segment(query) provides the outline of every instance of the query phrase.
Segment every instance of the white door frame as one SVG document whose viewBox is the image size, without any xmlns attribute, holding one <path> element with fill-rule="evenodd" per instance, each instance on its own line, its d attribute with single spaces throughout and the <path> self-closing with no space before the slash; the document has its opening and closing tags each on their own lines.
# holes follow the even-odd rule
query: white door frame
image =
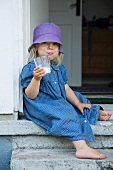
<svg viewBox="0 0 113 170">
<path fill-rule="evenodd" d="M 13 0 L 13 18 L 14 24 L 13 22 L 14 32 L 14 41 L 13 45 L 14 50 L 13 65 L 14 65 L 13 67 L 14 73 L 13 78 L 13 82 L 14 86 L 13 93 L 14 109 L 13 107 L 14 112 L 19 112 L 17 111 L 23 112 L 23 98 L 22 91 L 19 79 L 21 70 L 23 66 L 25 63 L 26 49 L 30 43 L 30 0 Z"/>
<path fill-rule="evenodd" d="M 21 70 L 23 66 L 23 57 L 24 55 L 23 50 L 23 46 L 24 42 L 23 44 L 24 39 L 23 34 L 24 36 L 23 29 L 23 10 L 24 12 L 23 4 L 23 0 L 13 0 L 13 13 L 14 19 L 13 17 L 14 24 L 13 22 L 14 26 L 13 24 L 14 30 L 14 59 L 13 57 L 14 64 L 13 62 L 14 68 L 13 66 L 14 73 L 14 77 L 13 81 L 14 85 L 14 100 L 13 98 L 14 102 L 14 112 L 18 112 L 20 107 L 20 103 L 21 99 L 20 95 L 21 95 L 20 91 L 20 87 L 19 78 Z"/>
<path fill-rule="evenodd" d="M 27 56 L 27 51 L 28 47 L 30 44 L 30 0 L 25 0 L 23 1 L 22 2 L 22 19 L 21 17 L 22 23 L 22 34 L 23 38 L 22 45 L 20 48 L 22 49 L 20 49 L 21 53 L 21 56 L 19 60 L 19 71 L 18 69 L 19 75 L 20 75 L 23 65 L 25 65 L 27 59 L 26 54 Z M 23 112 L 23 98 L 22 89 L 20 81 L 19 82 L 19 88 L 18 86 L 19 91 L 18 98 L 19 96 L 18 100 L 19 102 L 17 105 L 17 101 L 16 104 L 17 106 L 18 104 L 18 110 L 19 112 Z M 20 33 L 21 35 L 21 32 Z"/>
</svg>

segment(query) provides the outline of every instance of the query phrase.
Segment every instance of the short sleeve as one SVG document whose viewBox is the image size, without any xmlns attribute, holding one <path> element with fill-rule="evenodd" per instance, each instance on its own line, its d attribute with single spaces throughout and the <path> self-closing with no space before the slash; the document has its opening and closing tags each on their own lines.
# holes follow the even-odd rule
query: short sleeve
<svg viewBox="0 0 113 170">
<path fill-rule="evenodd" d="M 64 65 L 60 65 L 61 74 L 63 79 L 66 85 L 68 82 L 67 72 L 66 69 Z"/>
<path fill-rule="evenodd" d="M 32 63 L 28 63 L 28 64 L 24 66 L 20 75 L 20 80 L 22 88 L 24 88 L 28 86 L 31 81 L 31 80 L 33 77 L 33 72 L 35 65 Z"/>
</svg>

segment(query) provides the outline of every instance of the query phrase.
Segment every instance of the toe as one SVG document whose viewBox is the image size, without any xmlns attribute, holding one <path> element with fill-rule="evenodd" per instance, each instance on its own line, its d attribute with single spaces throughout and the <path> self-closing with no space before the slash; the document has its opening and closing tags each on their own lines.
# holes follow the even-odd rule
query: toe
<svg viewBox="0 0 113 170">
<path fill-rule="evenodd" d="M 102 159 L 106 158 L 106 155 L 101 153 L 99 156 L 100 159 Z"/>
</svg>

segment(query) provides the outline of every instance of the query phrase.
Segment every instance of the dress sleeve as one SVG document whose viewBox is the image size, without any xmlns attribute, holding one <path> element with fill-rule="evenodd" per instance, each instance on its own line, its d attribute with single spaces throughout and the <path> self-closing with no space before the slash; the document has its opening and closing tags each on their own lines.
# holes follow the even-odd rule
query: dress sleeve
<svg viewBox="0 0 113 170">
<path fill-rule="evenodd" d="M 67 72 L 65 66 L 63 65 L 61 65 L 60 68 L 63 80 L 64 80 L 65 84 L 69 83 L 68 82 Z"/>
<path fill-rule="evenodd" d="M 28 64 L 24 66 L 20 75 L 20 81 L 22 88 L 24 88 L 28 86 L 31 81 L 31 80 L 33 77 L 33 71 L 35 66 L 33 64 L 29 63 Z"/>
</svg>

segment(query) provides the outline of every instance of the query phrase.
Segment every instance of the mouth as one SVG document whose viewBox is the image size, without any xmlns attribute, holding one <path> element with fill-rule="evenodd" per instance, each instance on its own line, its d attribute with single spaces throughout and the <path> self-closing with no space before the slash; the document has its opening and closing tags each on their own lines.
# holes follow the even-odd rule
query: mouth
<svg viewBox="0 0 113 170">
<path fill-rule="evenodd" d="M 48 55 L 52 55 L 53 53 L 52 52 L 48 52 Z"/>
</svg>

